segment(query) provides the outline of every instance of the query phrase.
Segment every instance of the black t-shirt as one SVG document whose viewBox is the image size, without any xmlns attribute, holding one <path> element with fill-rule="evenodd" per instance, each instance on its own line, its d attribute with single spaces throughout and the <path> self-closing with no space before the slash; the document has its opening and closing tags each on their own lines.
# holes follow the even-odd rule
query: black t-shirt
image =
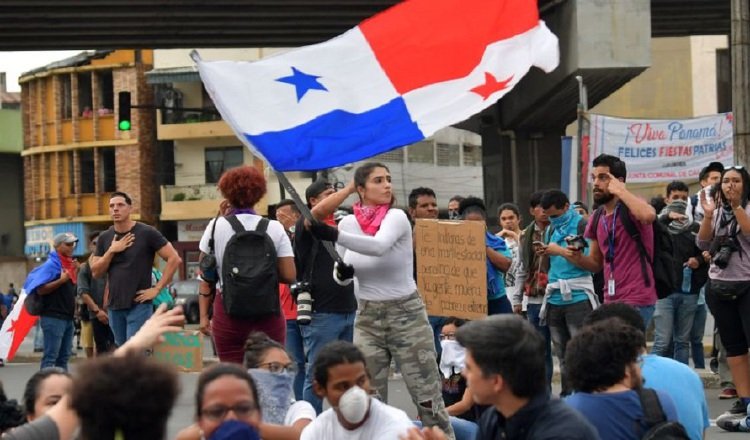
<svg viewBox="0 0 750 440">
<path fill-rule="evenodd" d="M 98 279 L 92 278 L 90 267 L 88 261 L 80 266 L 77 281 L 77 291 L 79 295 L 88 294 L 99 308 L 103 308 L 104 296 L 106 285 L 106 278 L 102 277 Z M 88 311 L 84 315 L 88 315 L 92 319 L 96 319 L 96 314 L 88 310 L 84 302 L 84 309 Z"/>
<path fill-rule="evenodd" d="M 350 313 L 356 311 L 357 305 L 353 290 L 354 282 L 344 287 L 334 281 L 333 276 L 334 261 L 319 241 L 312 236 L 304 227 L 304 219 L 300 218 L 295 227 L 294 248 L 298 280 L 305 280 L 306 275 L 314 245 L 317 243 L 317 251 L 313 265 L 311 277 L 311 293 L 313 300 L 313 311 L 321 313 Z"/>
<path fill-rule="evenodd" d="M 57 289 L 45 295 L 41 295 L 43 307 L 42 308 L 41 316 L 51 317 L 59 319 L 72 320 L 75 314 L 76 300 L 76 286 L 69 280 Z"/>
<path fill-rule="evenodd" d="M 137 222 L 130 232 L 136 236 L 132 245 L 124 251 L 114 255 L 109 266 L 107 274 L 109 285 L 109 302 L 108 307 L 113 310 L 130 309 L 134 304 L 134 300 L 137 291 L 152 287 L 151 269 L 156 253 L 168 243 L 165 237 L 153 227 Z M 96 256 L 103 256 L 109 248 L 116 234 L 113 227 L 111 227 L 99 236 L 96 251 Z M 123 236 L 127 233 L 117 233 L 118 238 Z"/>
</svg>

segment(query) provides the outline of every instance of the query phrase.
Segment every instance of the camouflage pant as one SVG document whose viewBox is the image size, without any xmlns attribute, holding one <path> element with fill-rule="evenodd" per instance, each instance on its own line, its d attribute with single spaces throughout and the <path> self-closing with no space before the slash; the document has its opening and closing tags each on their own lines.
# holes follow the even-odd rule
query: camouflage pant
<svg viewBox="0 0 750 440">
<path fill-rule="evenodd" d="M 417 292 L 403 299 L 383 301 L 373 301 L 361 300 L 356 315 L 354 331 L 354 343 L 364 352 L 372 383 L 382 399 L 387 402 L 388 392 L 388 378 L 392 358 L 399 368 L 422 422 L 426 426 L 439 426 L 450 438 L 454 437 L 442 396 L 442 383 L 436 359 L 436 353 L 433 335 L 421 297 Z"/>
</svg>

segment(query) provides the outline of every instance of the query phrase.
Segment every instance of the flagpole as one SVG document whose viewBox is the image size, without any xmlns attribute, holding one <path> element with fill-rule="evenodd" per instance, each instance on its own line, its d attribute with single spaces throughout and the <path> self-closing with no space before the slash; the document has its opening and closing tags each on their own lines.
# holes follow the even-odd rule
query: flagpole
<svg viewBox="0 0 750 440">
<path fill-rule="evenodd" d="M 304 218 L 311 222 L 317 221 L 313 216 L 307 204 L 303 202 L 299 194 L 283 172 L 273 170 L 280 184 L 289 194 L 290 198 L 294 201 Z M 333 244 L 329 241 L 321 240 L 324 248 L 335 262 L 343 263 L 343 261 L 337 252 Z"/>
<path fill-rule="evenodd" d="M 582 201 L 586 199 L 588 185 L 586 184 L 587 180 L 583 173 L 585 168 L 583 150 L 583 138 L 584 132 L 585 114 L 588 110 L 587 103 L 587 93 L 582 76 L 578 75 L 574 78 L 578 81 L 579 101 L 577 107 L 577 141 L 578 161 L 576 169 L 580 178 L 580 182 L 578 186 L 578 190 L 577 199 Z"/>
</svg>

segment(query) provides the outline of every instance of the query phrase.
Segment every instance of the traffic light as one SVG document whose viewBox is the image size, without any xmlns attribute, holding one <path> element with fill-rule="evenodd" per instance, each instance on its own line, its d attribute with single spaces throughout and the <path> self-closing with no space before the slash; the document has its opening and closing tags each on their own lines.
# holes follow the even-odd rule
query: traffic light
<svg viewBox="0 0 750 440">
<path fill-rule="evenodd" d="M 131 122 L 131 93 L 126 91 L 121 91 L 118 95 L 119 110 L 118 127 L 119 131 L 129 131 L 132 125 Z"/>
</svg>

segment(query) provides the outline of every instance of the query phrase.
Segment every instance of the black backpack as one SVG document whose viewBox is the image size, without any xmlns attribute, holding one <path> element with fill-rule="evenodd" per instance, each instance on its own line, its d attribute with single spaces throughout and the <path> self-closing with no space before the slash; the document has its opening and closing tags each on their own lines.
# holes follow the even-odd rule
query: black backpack
<svg viewBox="0 0 750 440">
<path fill-rule="evenodd" d="M 652 223 L 654 242 L 654 257 L 652 261 L 647 252 L 639 231 L 629 215 L 629 210 L 625 204 L 621 202 L 619 219 L 628 234 L 635 242 L 639 251 L 642 274 L 646 287 L 651 287 L 651 280 L 648 275 L 647 266 L 651 265 L 658 299 L 662 299 L 677 291 L 677 283 L 674 271 L 674 262 L 672 238 L 666 226 L 657 220 Z M 596 234 L 599 221 L 604 212 L 604 208 L 600 207 L 594 212 L 592 230 Z"/>
<path fill-rule="evenodd" d="M 222 304 L 227 315 L 236 318 L 252 318 L 268 315 L 278 315 L 280 311 L 280 305 L 278 284 L 277 256 L 274 243 L 266 232 L 269 221 L 262 217 L 254 231 L 247 231 L 235 215 L 225 217 L 232 227 L 235 233 L 228 242 L 225 248 L 221 264 L 222 278 Z"/>
<path fill-rule="evenodd" d="M 641 440 L 686 440 L 690 439 L 683 425 L 675 421 L 668 421 L 658 398 L 658 394 L 653 389 L 643 388 L 638 392 L 644 415 L 644 422 L 648 428 L 645 433 L 641 436 Z"/>
</svg>

